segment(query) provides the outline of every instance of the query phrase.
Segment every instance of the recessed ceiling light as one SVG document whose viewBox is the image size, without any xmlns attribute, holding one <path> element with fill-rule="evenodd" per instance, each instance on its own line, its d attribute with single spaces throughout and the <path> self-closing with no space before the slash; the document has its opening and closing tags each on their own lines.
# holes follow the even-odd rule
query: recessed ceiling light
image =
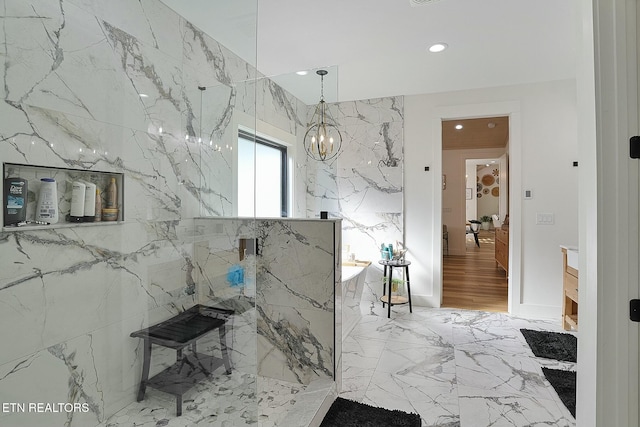
<svg viewBox="0 0 640 427">
<path fill-rule="evenodd" d="M 438 43 L 431 45 L 428 50 L 433 53 L 436 53 L 444 51 L 448 46 L 446 43 Z"/>
<path fill-rule="evenodd" d="M 304 70 L 302 71 L 297 71 L 296 74 L 302 76 L 309 74 L 307 73 L 309 72 Z"/>
<path fill-rule="evenodd" d="M 459 130 L 463 129 L 463 125 L 461 124 L 457 124 L 456 126 L 455 124 L 455 129 Z"/>
<path fill-rule="evenodd" d="M 487 124 L 488 128 L 492 129 L 496 127 L 496 124 L 492 122 L 490 122 Z"/>
<path fill-rule="evenodd" d="M 142 93 L 141 93 L 138 95 L 142 98 L 148 98 L 149 95 Z"/>
</svg>

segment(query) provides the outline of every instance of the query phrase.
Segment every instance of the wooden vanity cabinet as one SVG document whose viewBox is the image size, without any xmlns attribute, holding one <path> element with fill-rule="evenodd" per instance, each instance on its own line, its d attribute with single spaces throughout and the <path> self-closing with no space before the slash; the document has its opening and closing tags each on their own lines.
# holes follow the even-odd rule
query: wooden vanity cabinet
<svg viewBox="0 0 640 427">
<path fill-rule="evenodd" d="M 562 316 L 563 328 L 566 330 L 570 330 L 573 328 L 577 330 L 578 326 L 578 270 L 568 265 L 567 258 L 567 249 L 563 247 L 562 249 L 563 263 L 563 301 Z"/>
<path fill-rule="evenodd" d="M 497 264 L 504 269 L 508 275 L 508 271 L 509 243 L 509 229 L 504 227 L 495 229 L 495 260 Z"/>
</svg>

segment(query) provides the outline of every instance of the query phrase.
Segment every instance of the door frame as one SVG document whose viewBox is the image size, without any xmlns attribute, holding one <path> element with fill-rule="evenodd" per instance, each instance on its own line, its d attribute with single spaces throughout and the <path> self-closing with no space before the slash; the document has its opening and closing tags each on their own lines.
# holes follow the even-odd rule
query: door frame
<svg viewBox="0 0 640 427">
<path fill-rule="evenodd" d="M 522 160 L 521 123 L 520 101 L 508 101 L 504 102 L 469 104 L 435 108 L 433 118 L 434 140 L 441 143 L 434 144 L 435 158 L 442 159 L 442 120 L 449 120 L 487 117 L 508 116 L 509 120 L 509 198 L 509 214 L 511 219 L 522 217 L 522 201 L 520 195 L 522 191 L 521 176 L 519 172 Z M 509 261 L 508 284 L 508 312 L 512 314 L 519 314 L 521 295 L 521 220 L 511 220 L 509 228 Z M 442 225 L 442 191 L 436 191 L 434 203 L 434 235 L 441 235 Z M 434 298 L 441 307 L 443 294 L 442 290 L 443 270 L 434 268 L 433 281 Z M 442 244 L 439 243 L 440 250 L 434 250 L 433 254 L 432 265 L 437 266 L 442 264 Z M 439 170 L 436 180 L 436 188 L 442 188 L 442 170 Z M 442 161 L 438 161 L 441 169 Z"/>
<path fill-rule="evenodd" d="M 577 404 L 577 425 L 584 427 L 612 425 L 638 425 L 639 327 L 629 321 L 629 298 L 638 298 L 639 187 L 638 160 L 629 159 L 628 138 L 638 132 L 637 2 L 622 0 L 581 0 L 579 19 L 582 25 L 579 42 L 577 89 L 580 188 L 579 193 L 580 273 L 579 298 L 580 326 L 578 343 Z"/>
</svg>

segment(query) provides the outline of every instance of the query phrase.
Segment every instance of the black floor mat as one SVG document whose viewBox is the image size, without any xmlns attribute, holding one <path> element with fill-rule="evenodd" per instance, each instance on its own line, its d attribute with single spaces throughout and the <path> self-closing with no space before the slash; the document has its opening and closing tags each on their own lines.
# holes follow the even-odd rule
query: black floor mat
<svg viewBox="0 0 640 427">
<path fill-rule="evenodd" d="M 321 427 L 421 427 L 421 417 L 417 414 L 404 412 L 397 410 L 390 410 L 376 407 L 338 397 L 334 402 L 322 422 Z"/>
<path fill-rule="evenodd" d="M 520 329 L 521 332 L 536 357 L 540 357 L 562 361 L 573 362 L 577 362 L 577 338 L 571 334 L 532 330 L 526 329 Z"/>
<path fill-rule="evenodd" d="M 544 375 L 554 388 L 560 398 L 567 408 L 575 418 L 576 398 L 576 372 L 572 371 L 558 370 L 546 368 L 542 368 Z"/>
</svg>

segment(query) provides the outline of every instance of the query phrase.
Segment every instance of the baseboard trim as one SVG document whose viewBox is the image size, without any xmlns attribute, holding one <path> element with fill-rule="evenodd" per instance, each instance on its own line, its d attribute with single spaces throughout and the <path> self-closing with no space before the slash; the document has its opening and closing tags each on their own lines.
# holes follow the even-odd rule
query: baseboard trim
<svg viewBox="0 0 640 427">
<path fill-rule="evenodd" d="M 421 307 L 438 308 L 440 307 L 440 301 L 433 296 L 427 295 L 416 295 L 412 293 L 411 298 L 412 296 L 412 305 Z"/>
<path fill-rule="evenodd" d="M 560 323 L 561 315 L 561 307 L 557 306 L 552 306 L 529 304 L 521 304 L 517 306 L 517 310 L 510 314 L 525 318 L 545 320 L 558 320 Z M 440 303 L 433 295 L 412 295 L 412 304 L 421 307 L 440 308 Z"/>
<path fill-rule="evenodd" d="M 561 324 L 561 306 L 552 306 L 529 304 L 520 304 L 516 310 L 518 311 L 511 314 L 521 317 L 534 319 L 549 320 L 557 320 Z"/>
</svg>

